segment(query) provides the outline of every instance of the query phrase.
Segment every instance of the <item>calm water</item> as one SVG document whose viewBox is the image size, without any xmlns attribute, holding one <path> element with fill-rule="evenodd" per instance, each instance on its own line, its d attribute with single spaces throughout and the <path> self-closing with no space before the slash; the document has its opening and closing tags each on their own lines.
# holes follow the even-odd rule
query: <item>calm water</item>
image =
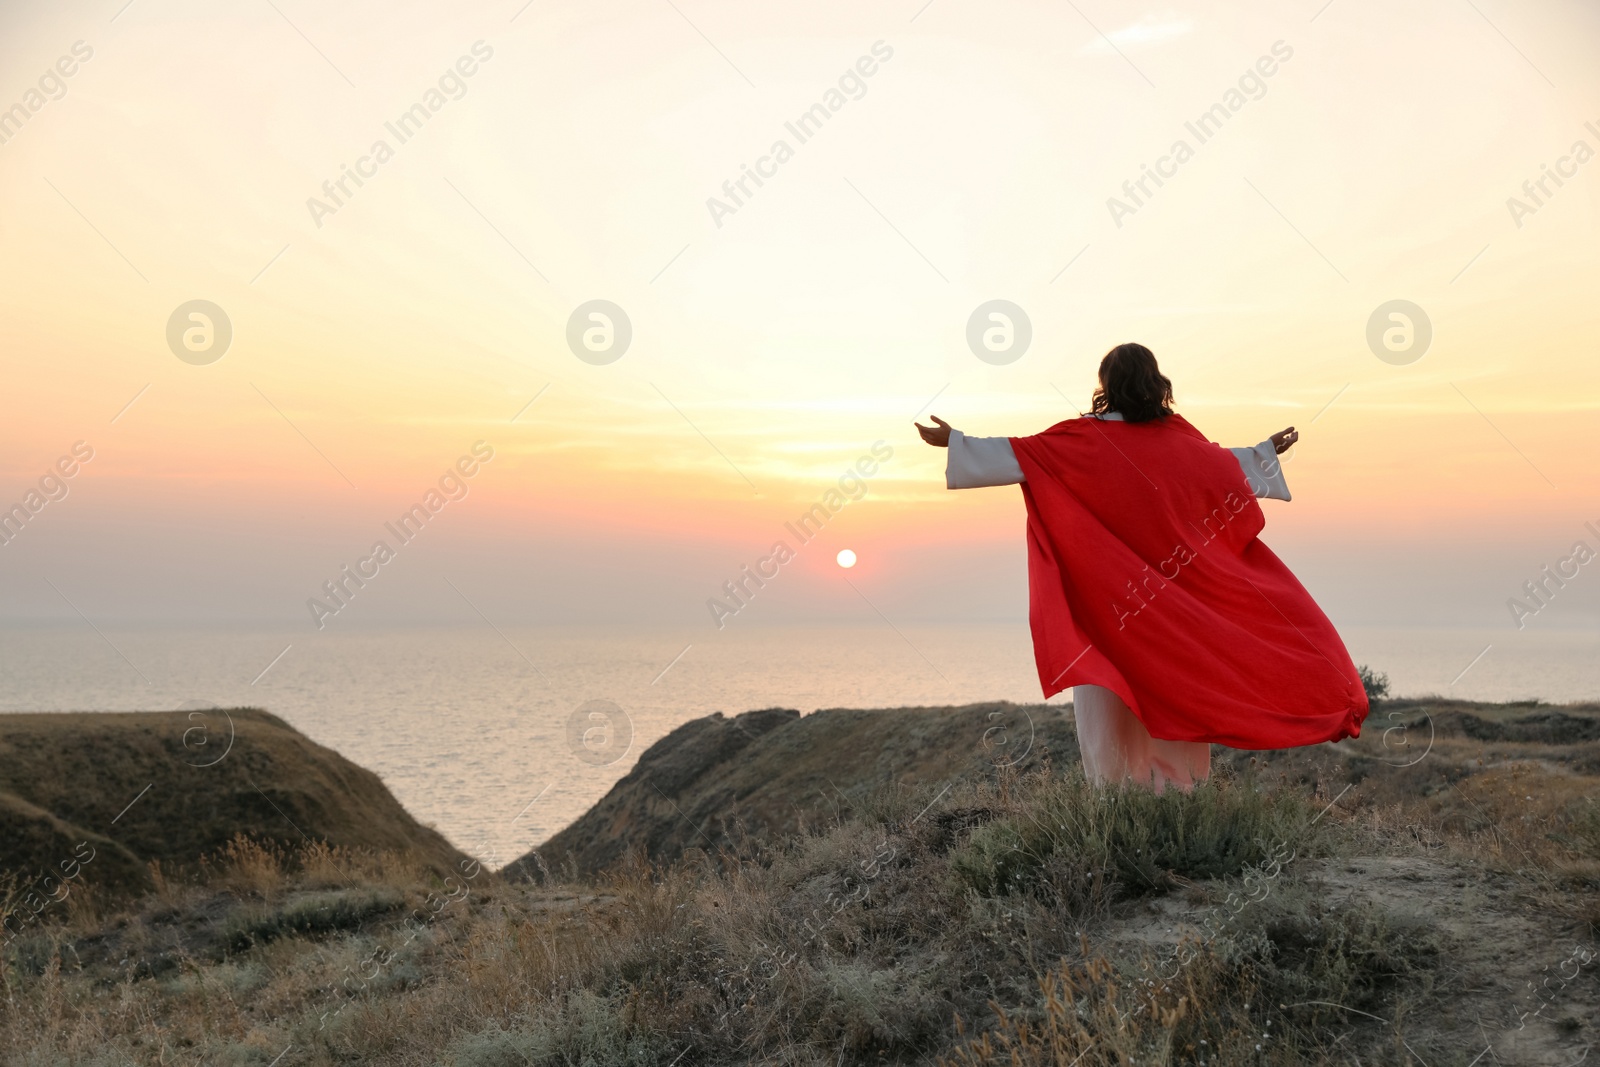
<svg viewBox="0 0 1600 1067">
<path fill-rule="evenodd" d="M 998 698 L 1037 702 L 1038 689 L 1025 625 L 935 627 L 736 627 L 692 633 L 618 627 L 353 631 L 308 635 L 235 629 L 106 631 L 104 639 L 88 628 L 0 629 L 0 710 L 172 710 L 190 703 L 265 706 L 317 741 L 378 773 L 408 810 L 467 850 L 503 863 L 550 836 L 601 797 L 633 764 L 639 752 L 679 724 L 710 712 L 781 706 L 801 709 L 964 703 Z M 1446 694 L 1472 699 L 1600 700 L 1600 631 L 1394 630 L 1351 628 L 1343 632 L 1354 659 L 1388 673 L 1397 695 Z"/>
</svg>

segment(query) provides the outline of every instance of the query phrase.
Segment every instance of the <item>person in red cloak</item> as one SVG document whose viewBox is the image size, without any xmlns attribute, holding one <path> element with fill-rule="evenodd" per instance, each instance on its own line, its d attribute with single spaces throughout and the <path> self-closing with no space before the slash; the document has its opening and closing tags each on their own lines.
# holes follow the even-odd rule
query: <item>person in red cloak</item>
<svg viewBox="0 0 1600 1067">
<path fill-rule="evenodd" d="M 1258 537 L 1265 520 L 1256 497 L 1290 498 L 1278 457 L 1299 439 L 1293 426 L 1251 448 L 1226 449 L 1211 442 L 1172 408 L 1172 388 L 1148 347 L 1123 343 L 1103 357 L 1090 412 L 1028 437 L 971 439 L 938 418 L 918 431 L 929 444 L 948 448 L 947 488 L 1021 484 L 1027 513 L 1031 629 L 1040 681 L 1046 698 L 1070 687 L 1086 775 L 1093 781 L 1188 789 L 1209 777 L 1211 743 L 1246 749 L 1294 748 L 1358 735 L 1369 704 L 1357 671 L 1334 626 L 1283 562 Z"/>
</svg>

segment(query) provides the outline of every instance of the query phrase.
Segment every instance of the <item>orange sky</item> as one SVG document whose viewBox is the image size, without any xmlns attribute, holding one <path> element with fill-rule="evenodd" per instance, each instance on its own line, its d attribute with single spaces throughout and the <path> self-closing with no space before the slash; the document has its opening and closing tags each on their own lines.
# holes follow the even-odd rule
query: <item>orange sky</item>
<svg viewBox="0 0 1600 1067">
<path fill-rule="evenodd" d="M 460 617 L 443 577 L 473 589 L 496 618 L 695 621 L 717 590 L 879 439 L 895 453 L 750 616 L 775 620 L 858 612 L 830 559 L 843 546 L 862 556 L 852 578 L 897 619 L 1019 618 L 1024 612 L 1021 496 L 1011 489 L 946 494 L 940 455 L 916 442 L 909 421 L 925 405 L 973 434 L 1032 433 L 1086 406 L 1098 355 L 1124 339 L 1149 343 L 1176 384 L 1180 411 L 1222 444 L 1249 444 L 1292 422 L 1304 435 L 1287 469 L 1295 501 L 1269 507 L 1266 537 L 1341 621 L 1502 623 L 1506 598 L 1600 518 L 1595 230 L 1600 160 L 1577 162 L 1576 141 L 1600 151 L 1600 16 L 1584 5 L 1418 5 L 1381 11 L 1349 1 L 1170 8 L 824 4 L 782 12 L 726 3 L 245 5 L 115 0 L 96 6 L 10 5 L 0 19 L 0 107 L 22 106 L 0 149 L 1 503 L 10 506 L 80 439 L 96 455 L 0 554 L 0 616 L 15 622 L 69 615 L 46 576 L 97 618 L 307 624 L 305 602 L 479 439 L 496 454 L 343 622 Z M 1003 367 L 979 361 L 964 336 L 973 308 L 998 297 L 1023 306 L 1034 328 L 1028 352 Z M 1400 297 L 1423 307 L 1435 333 L 1426 355 L 1403 366 L 1380 361 L 1364 338 L 1374 308 Z M 196 298 L 222 306 L 234 329 L 227 354 L 203 367 L 179 360 L 164 335 L 174 308 Z M 591 366 L 567 348 L 568 315 L 596 297 L 626 309 L 634 339 L 616 362 Z M 1186 129 L 1279 45 L 1279 60 L 1205 144 Z M 730 216 L 706 207 L 780 138 L 794 151 Z M 1129 216 L 1107 206 L 1183 138 L 1194 153 Z M 805 144 L 785 127 L 839 85 L 880 42 L 877 59 Z M 307 206 L 382 138 L 393 152 L 329 214 Z M 1579 590 L 1541 622 L 1594 625 L 1600 592 Z M 438 107 L 404 144 L 386 126 L 438 89 Z M 1507 204 L 1549 167 L 1568 172 L 1518 219 Z"/>
</svg>

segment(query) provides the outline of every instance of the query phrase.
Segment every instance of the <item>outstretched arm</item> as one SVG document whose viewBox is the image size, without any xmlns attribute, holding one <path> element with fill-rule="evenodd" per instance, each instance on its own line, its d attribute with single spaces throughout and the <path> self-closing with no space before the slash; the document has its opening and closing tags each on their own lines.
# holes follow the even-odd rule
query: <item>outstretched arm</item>
<svg viewBox="0 0 1600 1067">
<path fill-rule="evenodd" d="M 1292 426 L 1273 435 L 1252 448 L 1229 448 L 1239 462 L 1252 492 L 1256 497 L 1285 500 L 1292 499 L 1284 477 L 1281 462 L 1277 457 L 1298 442 L 1299 432 Z"/>
<path fill-rule="evenodd" d="M 968 437 L 936 416 L 931 416 L 932 427 L 915 424 L 926 444 L 949 449 L 946 474 L 947 489 L 960 489 L 1018 484 L 1026 480 L 1007 437 L 981 438 Z M 1292 500 L 1278 456 L 1298 442 L 1298 432 L 1292 425 L 1251 448 L 1230 448 L 1256 498 Z"/>
<path fill-rule="evenodd" d="M 920 434 L 927 444 L 948 449 L 946 477 L 947 489 L 959 489 L 1011 485 L 1025 481 L 1008 437 L 982 438 L 968 437 L 936 416 L 932 416 L 933 428 L 916 424 Z"/>
</svg>

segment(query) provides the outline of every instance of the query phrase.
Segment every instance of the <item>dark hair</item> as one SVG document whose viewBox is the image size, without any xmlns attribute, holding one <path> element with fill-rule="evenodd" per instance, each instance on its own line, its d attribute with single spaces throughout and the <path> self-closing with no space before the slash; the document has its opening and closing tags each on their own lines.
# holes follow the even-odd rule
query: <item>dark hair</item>
<svg viewBox="0 0 1600 1067">
<path fill-rule="evenodd" d="M 1156 359 L 1150 349 L 1138 343 L 1125 343 L 1112 348 L 1102 360 L 1099 369 L 1100 384 L 1093 393 L 1091 411 L 1097 414 L 1113 411 L 1120 412 L 1128 423 L 1149 421 L 1172 413 L 1173 394 L 1170 380 L 1160 373 Z"/>
</svg>

